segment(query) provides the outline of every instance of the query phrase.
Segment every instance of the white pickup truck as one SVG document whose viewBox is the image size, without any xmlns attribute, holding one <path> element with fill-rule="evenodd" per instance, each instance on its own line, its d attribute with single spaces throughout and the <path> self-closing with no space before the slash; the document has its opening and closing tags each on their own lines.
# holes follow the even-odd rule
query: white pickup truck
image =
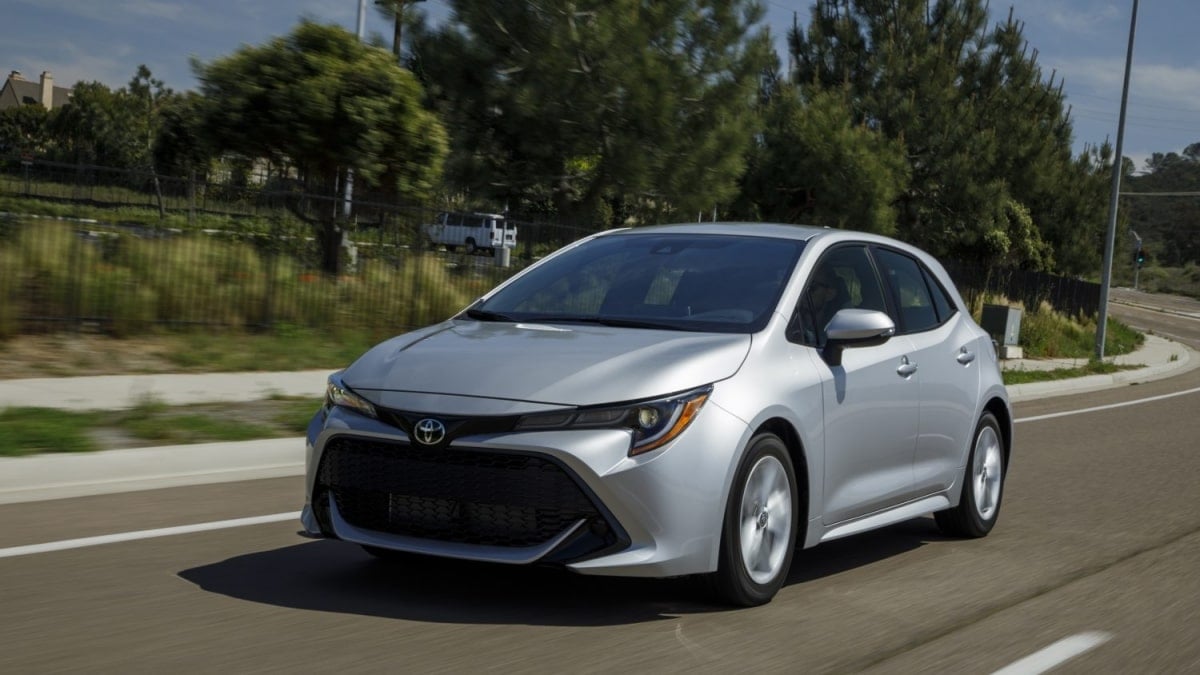
<svg viewBox="0 0 1200 675">
<path fill-rule="evenodd" d="M 465 253 L 472 254 L 482 250 L 494 256 L 497 248 L 513 249 L 516 245 L 517 227 L 513 224 L 507 223 L 502 215 L 483 213 L 472 213 L 468 214 L 444 212 L 438 215 L 437 222 L 422 226 L 422 232 L 432 246 L 443 245 L 452 252 L 462 247 Z"/>
</svg>

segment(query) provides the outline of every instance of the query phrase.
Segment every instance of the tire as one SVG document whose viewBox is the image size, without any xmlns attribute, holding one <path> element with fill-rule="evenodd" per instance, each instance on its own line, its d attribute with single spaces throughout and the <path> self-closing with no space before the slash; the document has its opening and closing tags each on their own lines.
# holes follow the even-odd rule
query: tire
<svg viewBox="0 0 1200 675">
<path fill-rule="evenodd" d="M 798 533 L 799 493 L 794 470 L 786 446 L 779 437 L 768 432 L 753 437 L 736 473 L 725 511 L 717 570 L 711 577 L 712 587 L 720 601 L 739 606 L 756 606 L 769 602 L 785 582 L 794 554 Z"/>
<path fill-rule="evenodd" d="M 964 472 L 962 494 L 957 506 L 934 514 L 939 529 L 948 536 L 978 538 L 986 536 L 995 525 L 999 514 L 1006 471 L 1001 431 L 995 416 L 986 411 L 980 418 L 973 437 L 971 449 Z"/>
<path fill-rule="evenodd" d="M 477 249 L 475 240 L 472 238 L 468 238 L 465 243 L 464 248 L 464 252 L 468 255 L 474 254 Z"/>
</svg>

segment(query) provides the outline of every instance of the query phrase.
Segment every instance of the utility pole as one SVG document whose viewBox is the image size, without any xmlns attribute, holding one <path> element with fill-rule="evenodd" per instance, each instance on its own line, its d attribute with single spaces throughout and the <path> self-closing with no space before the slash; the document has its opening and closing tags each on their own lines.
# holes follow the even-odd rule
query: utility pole
<svg viewBox="0 0 1200 675">
<path fill-rule="evenodd" d="M 402 55 L 402 39 L 405 9 L 407 4 L 426 1 L 424 0 L 375 0 L 376 6 L 391 6 L 393 14 L 393 53 L 399 61 Z"/>
<path fill-rule="evenodd" d="M 1104 356 L 1109 297 L 1118 208 L 1121 174 L 1123 167 L 1123 143 L 1128 95 L 1138 7 L 1138 0 L 1133 0 L 1119 119 L 1119 123 L 1115 151 L 1109 210 L 1109 216 L 1102 273 L 1101 292 L 1099 303 L 1099 316 L 1096 337 L 1095 354 L 1097 360 L 1102 360 Z"/>
<path fill-rule="evenodd" d="M 1136 292 L 1138 290 L 1139 274 L 1144 260 L 1143 245 L 1142 237 L 1135 231 L 1131 229 L 1129 231 L 1135 239 L 1135 252 L 1133 264 L 1134 266 L 1134 283 L 1133 287 Z"/>
<path fill-rule="evenodd" d="M 347 168 L 345 175 L 343 198 L 343 216 L 349 220 L 352 213 L 353 189 L 354 175 L 353 168 Z M 357 39 L 362 42 L 365 32 L 366 0 L 358 0 L 357 21 Z"/>
</svg>

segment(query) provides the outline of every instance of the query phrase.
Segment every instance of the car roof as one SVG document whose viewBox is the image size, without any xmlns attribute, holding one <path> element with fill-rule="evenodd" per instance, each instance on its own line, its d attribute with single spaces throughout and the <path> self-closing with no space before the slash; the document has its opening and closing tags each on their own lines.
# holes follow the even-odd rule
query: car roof
<svg viewBox="0 0 1200 675">
<path fill-rule="evenodd" d="M 750 236 L 785 239 L 810 242 L 818 238 L 832 243 L 846 241 L 854 241 L 889 245 L 908 250 L 916 250 L 912 246 L 891 237 L 860 231 L 790 224 L 750 222 L 730 222 L 685 223 L 647 226 L 608 231 L 601 234 L 634 234 L 641 235 L 669 233 Z"/>
<path fill-rule="evenodd" d="M 807 241 L 818 234 L 829 230 L 811 226 L 771 223 L 743 222 L 706 222 L 704 223 L 682 223 L 646 226 L 610 231 L 611 233 L 634 234 L 638 235 L 671 233 L 684 234 L 704 234 L 753 236 Z"/>
<path fill-rule="evenodd" d="M 888 246 L 915 255 L 928 265 L 938 268 L 942 267 L 935 257 L 915 246 L 887 236 L 861 231 L 791 224 L 748 222 L 706 222 L 657 225 L 606 231 L 598 236 L 605 236 L 622 234 L 648 235 L 669 233 L 746 236 L 785 239 L 812 243 L 819 240 L 828 245 L 846 242 L 855 242 Z"/>
</svg>

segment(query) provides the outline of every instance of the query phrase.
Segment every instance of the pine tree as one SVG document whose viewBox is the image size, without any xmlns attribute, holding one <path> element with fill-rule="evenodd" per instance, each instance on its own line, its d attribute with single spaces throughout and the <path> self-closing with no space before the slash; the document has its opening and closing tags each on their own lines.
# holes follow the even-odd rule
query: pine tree
<svg viewBox="0 0 1200 675">
<path fill-rule="evenodd" d="M 771 57 L 768 32 L 754 28 L 763 15 L 759 4 L 745 0 L 542 0 L 538 2 L 498 3 L 482 0 L 452 0 L 453 20 L 441 29 L 415 35 L 413 68 L 422 78 L 452 132 L 452 151 L 447 166 L 447 179 L 474 198 L 505 204 L 516 211 L 544 210 L 584 224 L 601 225 L 691 217 L 725 203 L 734 197 L 747 146 L 756 130 L 752 104 L 759 71 Z"/>
<path fill-rule="evenodd" d="M 898 235 L 940 254 L 983 265 L 1004 262 L 1076 273 L 1098 264 L 1100 248 L 1093 248 L 1103 231 L 1105 188 L 1092 157 L 1072 158 L 1070 120 L 1055 73 L 1046 78 L 1023 37 L 1021 24 L 1012 16 L 989 28 L 986 3 L 981 0 L 817 0 L 807 31 L 795 30 L 789 35 L 794 81 L 809 98 L 820 91 L 841 90 L 848 96 L 854 120 L 903 145 L 910 182 L 897 198 Z"/>
</svg>

